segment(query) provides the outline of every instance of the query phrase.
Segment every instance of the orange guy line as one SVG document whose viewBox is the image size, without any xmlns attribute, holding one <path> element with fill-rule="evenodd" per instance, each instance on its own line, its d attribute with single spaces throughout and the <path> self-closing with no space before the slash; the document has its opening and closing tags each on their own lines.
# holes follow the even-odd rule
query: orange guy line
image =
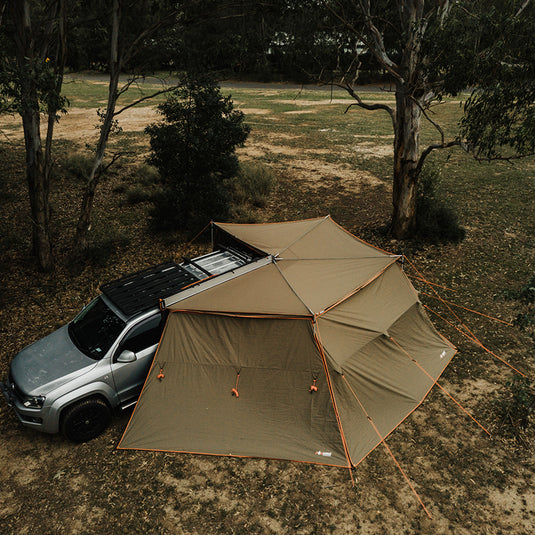
<svg viewBox="0 0 535 535">
<path fill-rule="evenodd" d="M 471 415 L 460 403 L 439 384 L 424 368 L 392 337 L 390 337 L 391 341 L 413 362 L 418 366 L 418 368 L 430 378 L 436 386 L 437 386 L 464 412 L 486 433 L 491 436 L 490 432 Z"/>
<path fill-rule="evenodd" d="M 435 296 L 428 294 L 424 292 L 419 292 L 431 298 L 440 300 L 448 304 L 476 314 L 502 323 L 509 326 L 513 326 L 514 325 L 503 320 L 477 311 L 457 304 L 441 299 L 440 299 Z"/>
<path fill-rule="evenodd" d="M 427 306 L 423 305 L 425 308 L 434 314 L 454 328 L 485 351 L 490 354 L 517 373 L 524 377 L 528 377 L 524 373 L 519 370 L 489 349 L 484 346 L 475 336 L 471 336 L 450 322 L 438 313 Z"/>
<path fill-rule="evenodd" d="M 431 289 L 437 297 L 448 309 L 464 329 L 468 332 L 470 336 L 469 336 L 457 327 L 451 323 L 434 311 L 429 308 L 428 306 L 424 305 L 426 309 L 430 310 L 463 334 L 474 341 L 477 345 L 509 367 L 524 377 L 526 377 L 526 375 L 518 370 L 510 364 L 490 350 L 484 346 L 484 345 L 468 327 L 459 317 L 451 308 L 441 297 L 432 286 Z M 412 268 L 421 276 L 421 273 L 417 269 L 408 259 L 409 258 L 404 257 Z"/>
<path fill-rule="evenodd" d="M 351 386 L 343 374 L 342 377 L 368 420 L 374 429 L 376 433 L 385 447 L 387 451 L 394 461 L 397 467 L 403 476 L 429 518 L 432 519 L 432 517 L 428 510 L 424 504 L 416 490 L 410 481 L 410 480 L 395 457 L 376 426 L 373 421 L 356 395 Z"/>
</svg>

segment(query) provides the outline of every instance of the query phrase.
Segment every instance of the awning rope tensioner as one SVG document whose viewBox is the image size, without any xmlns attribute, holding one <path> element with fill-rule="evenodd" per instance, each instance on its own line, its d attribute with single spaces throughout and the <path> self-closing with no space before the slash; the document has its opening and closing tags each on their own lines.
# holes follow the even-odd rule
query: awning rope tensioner
<svg viewBox="0 0 535 535">
<path fill-rule="evenodd" d="M 234 388 L 232 388 L 231 393 L 234 396 L 238 398 L 239 397 L 238 386 L 240 374 L 240 372 L 237 373 L 236 383 Z"/>
</svg>

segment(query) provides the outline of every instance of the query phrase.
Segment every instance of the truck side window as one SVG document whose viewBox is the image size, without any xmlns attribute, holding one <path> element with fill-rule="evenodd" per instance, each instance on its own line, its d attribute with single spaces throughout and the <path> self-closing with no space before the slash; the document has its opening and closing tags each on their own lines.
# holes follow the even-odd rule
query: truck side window
<svg viewBox="0 0 535 535">
<path fill-rule="evenodd" d="M 119 355 L 122 351 L 127 350 L 137 353 L 145 349 L 158 343 L 162 333 L 164 325 L 164 319 L 161 314 L 157 314 L 157 315 L 143 322 L 132 329 L 131 329 L 123 340 L 116 354 Z"/>
</svg>

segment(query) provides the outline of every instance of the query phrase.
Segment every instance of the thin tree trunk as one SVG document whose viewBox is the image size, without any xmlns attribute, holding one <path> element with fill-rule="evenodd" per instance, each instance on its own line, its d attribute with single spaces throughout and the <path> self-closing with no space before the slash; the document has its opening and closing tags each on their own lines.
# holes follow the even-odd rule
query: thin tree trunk
<svg viewBox="0 0 535 535">
<path fill-rule="evenodd" d="M 112 29 L 110 49 L 110 78 L 108 92 L 108 99 L 106 111 L 100 130 L 99 138 L 95 152 L 91 171 L 84 190 L 79 218 L 76 229 L 75 246 L 78 250 L 85 250 L 88 246 L 88 234 L 91 227 L 91 216 L 96 189 L 100 180 L 102 166 L 109 135 L 112 129 L 118 95 L 118 86 L 121 66 L 119 55 L 119 30 L 121 17 L 120 0 L 113 0 Z"/>
<path fill-rule="evenodd" d="M 98 142 L 94 156 L 91 170 L 84 189 L 79 217 L 76 230 L 75 245 L 78 250 L 85 250 L 88 246 L 88 234 L 91 227 L 91 217 L 96 189 L 100 181 L 101 171 L 108 138 L 112 127 L 117 97 L 118 73 L 114 81 L 110 81 L 110 87 L 108 105 L 107 111 L 102 124 Z"/>
<path fill-rule="evenodd" d="M 421 114 L 421 110 L 417 103 L 411 98 L 407 97 L 403 87 L 400 83 L 396 91 L 396 121 L 394 147 L 393 209 L 391 234 L 398 239 L 404 239 L 412 235 L 416 227 L 416 205 L 418 174 L 416 170 L 419 158 L 419 137 Z"/>
</svg>

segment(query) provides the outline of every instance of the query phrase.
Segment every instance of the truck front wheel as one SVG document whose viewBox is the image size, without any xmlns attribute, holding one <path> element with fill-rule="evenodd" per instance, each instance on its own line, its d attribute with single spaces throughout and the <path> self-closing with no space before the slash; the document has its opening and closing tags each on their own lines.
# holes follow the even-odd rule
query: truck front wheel
<svg viewBox="0 0 535 535">
<path fill-rule="evenodd" d="M 62 419 L 61 429 L 64 436 L 68 439 L 75 442 L 80 443 L 86 442 L 100 435 L 107 427 L 111 420 L 111 411 L 105 402 L 100 399 L 93 398 L 80 401 L 67 408 Z"/>
</svg>

